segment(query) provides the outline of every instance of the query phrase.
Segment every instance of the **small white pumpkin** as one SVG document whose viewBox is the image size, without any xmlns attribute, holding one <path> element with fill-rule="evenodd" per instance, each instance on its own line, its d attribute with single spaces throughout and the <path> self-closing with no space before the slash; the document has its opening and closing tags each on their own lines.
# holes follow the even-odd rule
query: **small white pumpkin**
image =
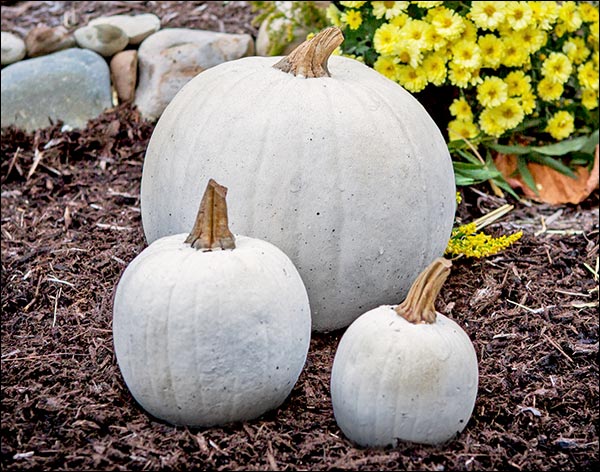
<svg viewBox="0 0 600 472">
<path fill-rule="evenodd" d="M 148 242 L 190 228 L 196 209 L 195 183 L 212 177 L 232 189 L 231 216 L 233 231 L 269 241 L 284 251 L 294 263 L 306 283 L 312 310 L 313 330 L 328 331 L 347 326 L 364 311 L 403 298 L 417 274 L 445 250 L 454 221 L 455 205 L 454 175 L 449 152 L 441 132 L 421 104 L 401 86 L 354 59 L 329 54 L 344 40 L 339 29 L 329 27 L 285 57 L 250 57 L 224 63 L 200 73 L 179 92 L 165 110 L 155 128 L 145 156 L 141 186 L 142 223 Z"/>
<path fill-rule="evenodd" d="M 208 426 L 255 418 L 281 404 L 292 390 L 304 365 L 309 347 L 311 324 L 308 296 L 300 276 L 289 258 L 279 249 L 266 241 L 231 234 L 227 225 L 226 188 L 210 180 L 192 233 L 164 237 L 154 242 L 135 258 L 126 269 L 117 287 L 114 302 L 113 333 L 116 357 L 125 382 L 135 399 L 152 415 L 177 425 Z"/>
<path fill-rule="evenodd" d="M 443 443 L 464 429 L 473 411 L 478 387 L 478 363 L 474 348 L 468 336 L 457 323 L 435 311 L 434 301 L 450 270 L 451 262 L 438 257 L 415 281 L 406 300 L 398 306 L 381 306 L 366 313 L 353 322 L 342 337 L 335 356 L 331 378 L 331 396 L 335 418 L 340 428 L 349 439 L 362 446 L 395 446 L 401 441 L 431 444 Z"/>
</svg>

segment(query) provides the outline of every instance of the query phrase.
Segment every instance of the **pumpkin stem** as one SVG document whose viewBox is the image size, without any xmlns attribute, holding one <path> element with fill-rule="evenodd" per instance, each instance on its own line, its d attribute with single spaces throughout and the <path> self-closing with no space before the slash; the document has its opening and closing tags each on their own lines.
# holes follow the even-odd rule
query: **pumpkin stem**
<svg viewBox="0 0 600 472">
<path fill-rule="evenodd" d="M 435 301 L 442 287 L 450 272 L 451 262 L 443 257 L 439 257 L 432 262 L 417 278 L 411 287 L 405 300 L 395 308 L 396 313 L 403 317 L 408 321 L 416 324 L 421 323 L 435 323 L 436 319 Z"/>
<path fill-rule="evenodd" d="M 190 243 L 193 248 L 205 251 L 210 251 L 214 249 L 235 249 L 235 239 L 228 226 L 228 219 L 226 199 L 227 188 L 210 179 L 202 199 L 193 229 L 184 242 Z"/>
<path fill-rule="evenodd" d="M 334 50 L 343 42 L 344 38 L 340 29 L 336 27 L 328 27 L 317 34 L 312 38 L 304 42 L 297 47 L 289 54 L 276 63 L 273 67 L 296 76 L 303 76 L 307 78 L 327 77 L 331 76 L 327 67 L 327 61 Z"/>
</svg>

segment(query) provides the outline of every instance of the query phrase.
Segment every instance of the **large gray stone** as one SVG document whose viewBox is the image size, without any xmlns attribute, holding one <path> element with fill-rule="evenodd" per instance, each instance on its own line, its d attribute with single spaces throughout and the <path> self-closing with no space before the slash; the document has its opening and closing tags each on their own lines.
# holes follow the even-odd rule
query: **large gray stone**
<svg viewBox="0 0 600 472">
<path fill-rule="evenodd" d="M 155 121 L 181 88 L 195 76 L 205 70 L 224 62 L 254 54 L 254 42 L 249 34 L 232 34 L 180 28 L 173 29 L 164 29 L 153 34 L 141 43 L 138 52 L 139 81 L 135 96 L 135 103 L 143 117 Z"/>
<path fill-rule="evenodd" d="M 89 119 L 96 117 L 106 109 L 112 106 L 109 68 L 105 60 L 98 54 L 88 50 L 73 48 L 41 57 L 20 61 L 1 70 L 1 126 L 15 125 L 29 131 L 49 126 L 51 122 L 60 120 L 74 128 L 85 127 Z"/>
</svg>

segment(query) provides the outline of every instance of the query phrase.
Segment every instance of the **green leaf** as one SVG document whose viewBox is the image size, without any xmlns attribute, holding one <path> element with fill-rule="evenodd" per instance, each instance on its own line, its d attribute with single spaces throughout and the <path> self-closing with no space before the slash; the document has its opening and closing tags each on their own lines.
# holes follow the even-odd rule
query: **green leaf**
<svg viewBox="0 0 600 472">
<path fill-rule="evenodd" d="M 538 190 L 534 180 L 527 166 L 527 162 L 525 159 L 521 159 L 517 158 L 517 167 L 518 171 L 526 185 L 532 190 L 539 196 Z"/>
<path fill-rule="evenodd" d="M 519 197 L 509 184 L 505 181 L 503 177 L 501 177 L 493 179 L 493 182 L 499 187 L 508 193 L 512 196 L 518 201 L 520 201 Z"/>
<path fill-rule="evenodd" d="M 550 156 L 562 156 L 575 151 L 579 151 L 588 140 L 588 136 L 582 136 L 580 137 L 543 146 L 533 146 L 529 148 L 532 151 L 542 154 Z"/>
<path fill-rule="evenodd" d="M 586 142 L 581 148 L 580 150 L 585 153 L 593 155 L 595 151 L 595 147 L 599 144 L 599 130 L 596 130 L 591 134 Z"/>
<path fill-rule="evenodd" d="M 495 150 L 504 154 L 510 154 L 523 155 L 531 153 L 531 148 L 522 146 L 512 145 L 508 145 L 492 144 L 488 146 Z"/>
</svg>

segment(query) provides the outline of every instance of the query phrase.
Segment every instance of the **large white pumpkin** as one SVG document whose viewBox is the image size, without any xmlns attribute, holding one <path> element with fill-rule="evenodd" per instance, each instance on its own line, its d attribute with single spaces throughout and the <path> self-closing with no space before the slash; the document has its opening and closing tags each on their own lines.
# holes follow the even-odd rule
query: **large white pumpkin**
<svg viewBox="0 0 600 472">
<path fill-rule="evenodd" d="M 346 436 L 359 445 L 376 447 L 397 446 L 400 441 L 437 444 L 450 440 L 463 430 L 470 419 L 475 403 L 478 385 L 478 365 L 476 353 L 469 337 L 457 323 L 436 311 L 433 305 L 436 296 L 449 270 L 449 262 L 439 257 L 420 275 L 404 303 L 397 306 L 384 305 L 369 311 L 353 322 L 343 335 L 335 355 L 331 377 L 331 396 L 334 414 L 338 425 Z"/>
<path fill-rule="evenodd" d="M 236 243 L 221 250 L 204 251 L 208 247 L 221 247 L 223 238 L 204 238 L 201 248 L 186 234 L 168 236 L 155 241 L 133 260 L 120 279 L 114 299 L 113 334 L 116 357 L 125 382 L 135 399 L 154 416 L 175 424 L 197 426 L 209 426 L 252 419 L 280 405 L 292 390 L 304 365 L 309 347 L 311 324 L 308 297 L 300 276 L 288 257 L 272 244 L 258 239 L 231 235 L 225 224 L 227 241 Z M 214 227 L 212 217 L 206 224 Z"/>
<path fill-rule="evenodd" d="M 142 223 L 148 241 L 185 230 L 193 221 L 198 200 L 195 189 L 212 177 L 232 189 L 230 211 L 233 231 L 269 241 L 283 250 L 293 261 L 306 283 L 311 305 L 314 330 L 325 331 L 345 327 L 367 309 L 402 298 L 418 273 L 445 250 L 453 223 L 455 208 L 454 174 L 447 146 L 436 124 L 417 100 L 400 86 L 352 58 L 328 55 L 343 40 L 338 29 L 329 27 L 286 58 L 251 57 L 225 63 L 200 73 L 180 91 L 159 119 L 145 155 L 141 188 Z M 273 67 L 278 61 L 297 65 L 288 73 Z"/>
</svg>

